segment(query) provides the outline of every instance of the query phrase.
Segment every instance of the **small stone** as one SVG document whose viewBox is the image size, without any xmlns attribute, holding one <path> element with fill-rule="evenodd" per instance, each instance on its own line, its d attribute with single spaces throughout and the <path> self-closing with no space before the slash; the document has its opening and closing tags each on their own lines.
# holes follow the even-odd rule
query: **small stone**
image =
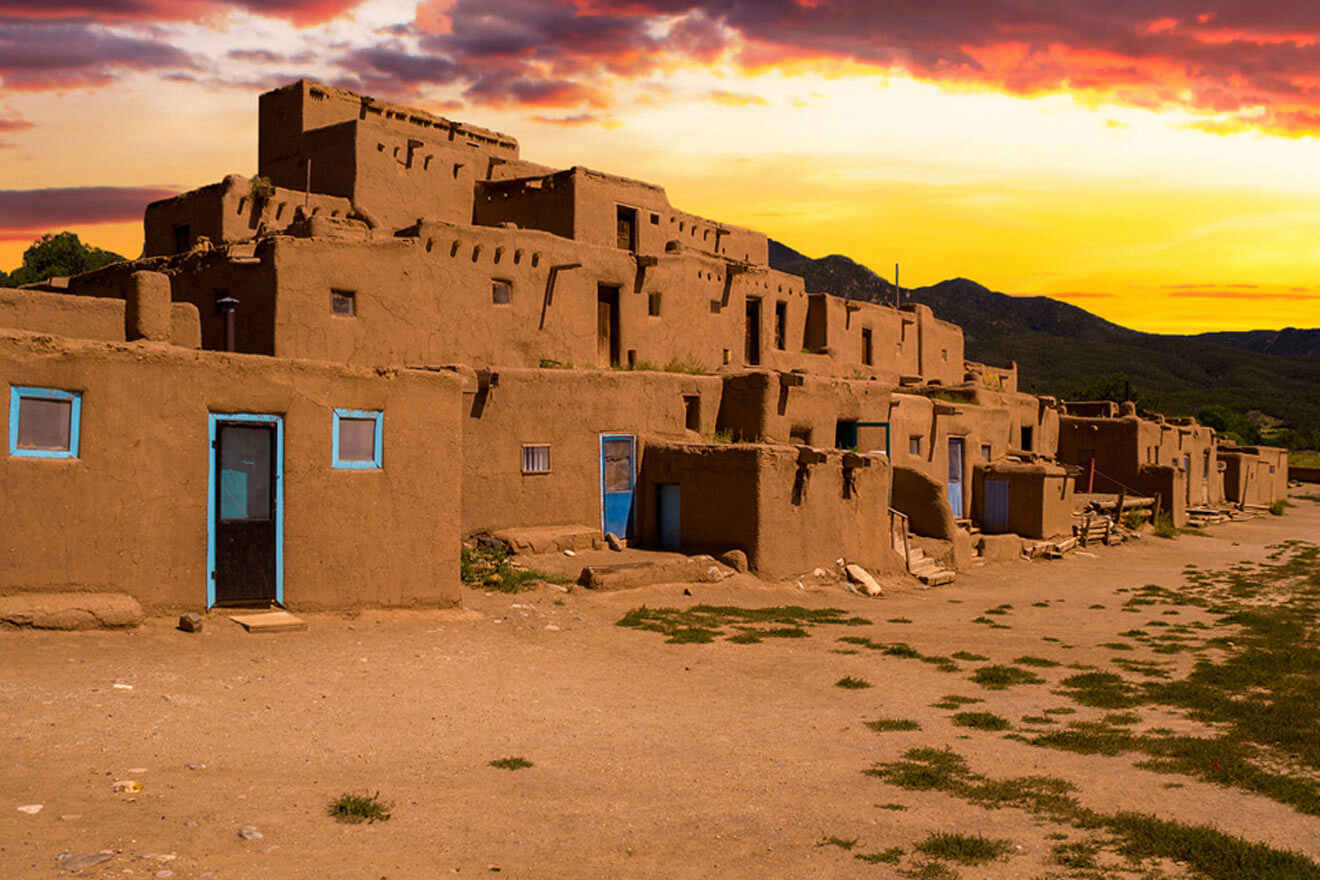
<svg viewBox="0 0 1320 880">
<path fill-rule="evenodd" d="M 812 576 L 816 578 L 825 578 L 829 576 L 829 573 L 825 569 L 821 568 L 817 568 L 812 571 Z"/>
<path fill-rule="evenodd" d="M 563 555 L 567 557 L 575 557 L 576 555 L 575 551 L 571 550 L 572 549 L 568 549 L 563 551 Z"/>
<path fill-rule="evenodd" d="M 116 682 L 112 685 L 114 689 L 125 690 L 133 690 L 133 685 L 125 683 L 120 682 Z"/>
<path fill-rule="evenodd" d="M 239 837 L 246 840 L 258 840 L 263 838 L 264 836 L 255 826 L 247 825 L 241 827 L 237 832 Z"/>
<path fill-rule="evenodd" d="M 560 627 L 554 624 L 546 624 L 548 625 L 544 628 L 549 631 L 559 631 Z"/>
<path fill-rule="evenodd" d="M 133 780 L 121 780 L 113 783 L 112 790 L 116 793 L 135 793 L 142 791 L 142 785 L 139 781 Z"/>
<path fill-rule="evenodd" d="M 205 619 L 202 614 L 195 612 L 189 612 L 180 616 L 178 623 L 178 629 L 184 632 L 191 633 L 201 632 L 204 625 Z"/>
<path fill-rule="evenodd" d="M 17 810 L 22 813 L 30 815 L 34 815 L 40 812 L 43 808 L 44 804 L 32 804 L 28 805 L 22 805 L 17 807 Z"/>
<path fill-rule="evenodd" d="M 156 872 L 154 876 L 157 878 L 167 878 L 172 877 L 174 872 L 171 870 L 166 869 Z"/>
<path fill-rule="evenodd" d="M 623 541 L 618 536 L 611 532 L 605 534 L 605 540 L 610 549 L 617 552 L 623 550 L 625 545 Z"/>
<path fill-rule="evenodd" d="M 206 768 L 206 764 L 199 762 L 188 762 L 185 767 L 190 770 L 195 771 L 201 770 Z"/>
<path fill-rule="evenodd" d="M 128 772 L 133 775 L 137 775 L 144 774 L 149 770 L 143 767 L 139 767 L 137 768 L 130 768 Z"/>
<path fill-rule="evenodd" d="M 749 568 L 748 560 L 745 552 L 739 549 L 732 549 L 723 554 L 718 557 L 719 561 L 738 572 L 743 573 L 748 572 Z"/>
<path fill-rule="evenodd" d="M 107 862 L 114 857 L 110 852 L 98 852 L 96 853 L 86 853 L 75 855 L 71 855 L 59 860 L 59 867 L 72 872 Z"/>
<path fill-rule="evenodd" d="M 858 585 L 866 595 L 874 597 L 883 595 L 883 589 L 870 573 L 860 566 L 855 564 L 849 564 L 844 567 L 849 580 Z"/>
</svg>

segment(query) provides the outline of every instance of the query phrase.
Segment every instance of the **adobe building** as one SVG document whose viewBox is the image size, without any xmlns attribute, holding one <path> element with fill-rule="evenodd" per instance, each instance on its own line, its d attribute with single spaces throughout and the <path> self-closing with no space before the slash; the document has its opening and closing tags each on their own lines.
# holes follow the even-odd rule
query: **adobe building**
<svg viewBox="0 0 1320 880">
<path fill-rule="evenodd" d="M 22 524 L 0 536 L 0 590 L 118 589 L 158 608 L 269 601 L 302 608 L 455 603 L 459 540 L 475 533 L 559 526 L 615 535 L 639 546 L 692 553 L 742 549 L 757 573 L 780 579 L 844 558 L 880 572 L 912 571 L 912 545 L 956 568 L 970 560 L 976 531 L 1049 537 L 1069 530 L 1080 463 L 1094 492 L 1109 479 L 1198 503 L 1223 498 L 1222 484 L 1192 474 L 1214 435 L 1196 425 L 1114 411 L 1089 415 L 1019 391 L 1017 369 L 965 361 L 962 330 L 923 307 L 846 300 L 769 266 L 766 235 L 675 209 L 660 186 L 580 167 L 552 168 L 522 159 L 518 140 L 500 133 L 303 80 L 261 96 L 257 178 L 237 176 L 145 207 L 143 257 L 35 289 L 0 292 L 0 371 L 10 387 L 4 518 Z M 69 548 L 49 553 L 53 533 Z"/>
</svg>

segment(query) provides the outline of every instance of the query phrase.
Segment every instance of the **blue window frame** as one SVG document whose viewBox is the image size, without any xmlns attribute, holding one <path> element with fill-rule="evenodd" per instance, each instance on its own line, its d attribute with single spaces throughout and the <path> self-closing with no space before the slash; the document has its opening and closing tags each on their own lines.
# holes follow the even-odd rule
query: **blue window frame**
<svg viewBox="0 0 1320 880">
<path fill-rule="evenodd" d="M 35 387 L 11 386 L 9 417 L 9 454 L 15 457 L 63 459 L 74 459 L 78 457 L 80 434 L 81 392 Z"/>
<path fill-rule="evenodd" d="M 335 469 L 382 469 L 383 411 L 335 409 L 333 420 L 332 447 L 332 464 Z"/>
</svg>

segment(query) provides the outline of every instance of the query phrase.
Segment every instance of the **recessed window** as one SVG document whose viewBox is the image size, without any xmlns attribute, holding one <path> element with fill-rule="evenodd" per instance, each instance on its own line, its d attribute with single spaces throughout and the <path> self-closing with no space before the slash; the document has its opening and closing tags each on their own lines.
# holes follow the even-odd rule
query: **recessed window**
<svg viewBox="0 0 1320 880">
<path fill-rule="evenodd" d="M 863 328 L 861 332 L 862 358 L 862 363 L 869 366 L 873 364 L 873 341 L 872 330 L 869 328 Z"/>
<path fill-rule="evenodd" d="M 492 302 L 495 304 L 506 305 L 511 304 L 512 294 L 512 282 L 506 280 L 496 279 L 492 279 Z"/>
<path fill-rule="evenodd" d="M 661 293 L 657 292 L 653 292 L 648 295 L 648 316 L 661 316 Z"/>
<path fill-rule="evenodd" d="M 356 296 L 354 291 L 335 289 L 331 289 L 331 310 L 333 315 L 351 317 L 356 316 Z"/>
<path fill-rule="evenodd" d="M 522 448 L 522 474 L 546 473 L 550 472 L 550 446 L 546 444 L 524 444 Z"/>
<path fill-rule="evenodd" d="M 775 305 L 774 342 L 776 349 L 781 350 L 785 350 L 787 344 L 786 340 L 787 322 L 787 303 L 783 301 L 778 301 Z"/>
<path fill-rule="evenodd" d="M 701 399 L 699 395 L 683 395 L 685 429 L 699 432 L 701 428 Z"/>
<path fill-rule="evenodd" d="M 910 435 L 909 440 L 909 454 L 914 455 L 921 455 L 921 443 L 922 439 L 921 435 Z"/>
<path fill-rule="evenodd" d="M 1021 449 L 1025 451 L 1033 451 L 1033 427 L 1025 425 L 1021 427 Z"/>
<path fill-rule="evenodd" d="M 11 456 L 38 458 L 78 458 L 81 393 L 54 389 L 11 386 L 9 421 L 9 444 Z"/>
<path fill-rule="evenodd" d="M 382 463 L 383 415 L 382 411 L 371 411 L 336 409 L 334 413 L 332 451 L 333 467 L 341 469 L 381 469 Z"/>
<path fill-rule="evenodd" d="M 987 461 L 991 460 L 992 454 L 992 448 L 990 444 L 981 444 L 981 455 L 983 460 Z"/>
</svg>

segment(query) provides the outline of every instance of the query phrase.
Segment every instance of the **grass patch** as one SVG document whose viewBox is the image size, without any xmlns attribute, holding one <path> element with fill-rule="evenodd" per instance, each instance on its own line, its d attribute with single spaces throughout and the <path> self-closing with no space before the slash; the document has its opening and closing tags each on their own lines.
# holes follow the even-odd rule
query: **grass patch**
<svg viewBox="0 0 1320 880">
<path fill-rule="evenodd" d="M 1154 522 L 1153 534 L 1157 537 L 1165 539 L 1172 539 L 1176 537 L 1179 531 L 1174 525 L 1171 513 L 1163 511 L 1156 515 Z"/>
<path fill-rule="evenodd" d="M 1054 863 L 1070 869 L 1095 869 L 1099 867 L 1096 859 L 1101 846 L 1096 842 L 1090 840 L 1056 844 L 1051 847 L 1051 856 Z"/>
<path fill-rule="evenodd" d="M 1061 665 L 1059 662 L 1038 656 L 1024 655 L 1014 659 L 1013 663 L 1018 665 L 1045 668 L 1056 667 Z"/>
<path fill-rule="evenodd" d="M 890 811 L 903 812 L 908 810 L 907 806 L 903 804 L 895 802 L 888 802 L 890 803 L 879 804 L 875 805 L 879 808 Z"/>
<path fill-rule="evenodd" d="M 978 668 L 971 677 L 972 681 L 989 689 L 1004 689 L 1010 686 L 1022 684 L 1035 684 L 1042 683 L 1043 679 L 1033 673 L 1017 667 L 1004 665 L 991 665 Z"/>
<path fill-rule="evenodd" d="M 755 644 L 766 638 L 806 638 L 810 627 L 825 625 L 855 626 L 868 625 L 872 622 L 835 608 L 809 609 L 798 606 L 780 606 L 749 608 L 700 604 L 686 609 L 641 607 L 630 610 L 617 622 L 618 626 L 660 633 L 667 636 L 667 643 L 710 643 L 723 636 L 729 641 L 740 644 Z M 737 630 L 731 635 L 726 634 L 729 629 Z"/>
<path fill-rule="evenodd" d="M 990 839 L 979 834 L 973 835 L 944 832 L 931 832 L 924 841 L 916 844 L 914 848 L 933 858 L 943 859 L 969 865 L 978 865 L 1004 858 L 1012 848 L 1011 841 L 1000 839 Z"/>
<path fill-rule="evenodd" d="M 869 682 L 863 679 L 851 676 L 845 676 L 835 683 L 837 687 L 845 689 L 864 689 L 874 687 Z"/>
<path fill-rule="evenodd" d="M 876 720 L 863 722 L 866 727 L 878 733 L 883 732 L 912 731 L 921 729 L 918 722 L 908 719 L 878 719 Z"/>
<path fill-rule="evenodd" d="M 953 659 L 971 662 L 977 662 L 989 660 L 987 656 L 960 650 L 952 654 Z"/>
<path fill-rule="evenodd" d="M 535 766 L 532 762 L 520 756 L 513 756 L 496 759 L 488 762 L 488 766 L 501 769 L 512 771 L 529 768 Z"/>
<path fill-rule="evenodd" d="M 858 838 L 851 838 L 847 839 L 834 836 L 830 836 L 824 838 L 816 844 L 817 847 L 834 846 L 849 852 L 855 847 L 858 842 Z"/>
<path fill-rule="evenodd" d="M 952 658 L 939 655 L 926 655 L 908 644 L 903 642 L 890 644 L 876 642 L 869 638 L 860 636 L 839 636 L 839 641 L 863 647 L 873 651 L 877 651 L 885 655 L 908 659 L 915 659 L 935 666 L 944 672 L 957 672 L 959 668 Z"/>
<path fill-rule="evenodd" d="M 464 582 L 475 587 L 500 592 L 513 594 L 533 589 L 540 582 L 568 585 L 574 583 L 571 578 L 537 570 L 518 567 L 510 562 L 507 548 L 496 540 L 478 536 L 475 548 L 463 546 L 460 551 L 460 576 Z"/>
<path fill-rule="evenodd" d="M 1195 875 L 1212 880 L 1320 880 L 1320 865 L 1298 852 L 1272 848 L 1205 826 L 1191 825 L 1134 812 L 1102 813 L 1082 806 L 1073 794 L 1075 787 L 1063 779 L 1035 776 L 995 779 L 972 772 L 962 757 L 947 749 L 916 748 L 908 750 L 900 761 L 878 764 L 863 772 L 903 789 L 924 791 L 939 790 L 988 809 L 1018 808 L 1055 823 L 1108 833 L 1110 839 L 1103 845 L 1134 861 L 1164 859 L 1182 862 Z M 948 843 L 951 852 L 961 850 L 961 843 Z"/>
<path fill-rule="evenodd" d="M 339 822 L 349 824 L 373 823 L 379 821 L 388 821 L 391 817 L 391 804 L 381 801 L 378 792 L 371 794 L 346 793 L 331 801 L 327 810 L 328 815 Z"/>
<path fill-rule="evenodd" d="M 1009 729 L 1012 725 L 1008 720 L 990 712 L 961 712 L 953 716 L 954 724 L 963 727 L 991 731 L 997 731 Z"/>
<path fill-rule="evenodd" d="M 911 624 L 913 621 L 910 619 L 903 617 L 895 617 L 887 620 L 888 623 L 895 624 Z"/>
<path fill-rule="evenodd" d="M 872 853 L 857 853 L 853 856 L 858 860 L 870 864 L 897 864 L 901 859 L 905 852 L 902 847 L 897 846 Z"/>
<path fill-rule="evenodd" d="M 949 710 L 957 709 L 965 705 L 984 702 L 982 698 L 975 698 L 956 695 L 946 695 L 932 707 Z"/>
</svg>

